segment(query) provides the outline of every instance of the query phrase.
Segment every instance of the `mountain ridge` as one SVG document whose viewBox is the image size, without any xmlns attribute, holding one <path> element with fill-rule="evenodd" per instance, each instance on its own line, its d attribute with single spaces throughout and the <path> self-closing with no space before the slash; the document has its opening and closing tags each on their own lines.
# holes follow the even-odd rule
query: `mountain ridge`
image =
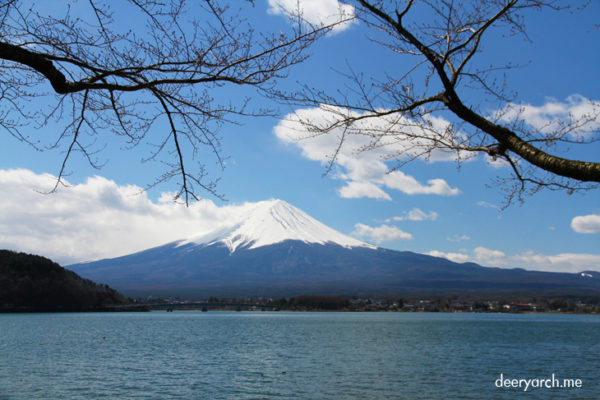
<svg viewBox="0 0 600 400">
<path fill-rule="evenodd" d="M 269 200 L 257 203 L 249 212 L 226 224 L 211 227 L 198 235 L 125 256 L 68 266 L 79 274 L 93 280 L 104 282 L 132 296 L 155 294 L 203 298 L 209 296 L 284 296 L 304 294 L 377 295 L 472 293 L 519 293 L 528 292 L 552 294 L 600 293 L 600 273 L 590 271 L 573 274 L 484 267 L 474 263 L 456 263 L 446 259 L 417 253 L 379 248 L 342 234 L 326 226 L 295 207 L 281 200 Z"/>
<path fill-rule="evenodd" d="M 600 274 L 593 272 L 586 275 L 530 271 L 519 268 L 510 269 L 483 267 L 474 263 L 457 264 L 449 260 L 411 252 L 402 252 L 388 249 L 350 248 L 329 244 L 313 244 L 290 240 L 253 249 L 241 248 L 233 253 L 223 244 L 177 246 L 175 242 L 118 258 L 101 260 L 93 263 L 68 266 L 82 276 L 105 282 L 131 296 L 161 295 L 203 298 L 209 296 L 225 297 L 248 296 L 290 296 L 309 293 L 314 294 L 366 295 L 404 295 L 474 293 L 513 294 L 517 293 L 556 294 L 600 294 Z"/>
</svg>

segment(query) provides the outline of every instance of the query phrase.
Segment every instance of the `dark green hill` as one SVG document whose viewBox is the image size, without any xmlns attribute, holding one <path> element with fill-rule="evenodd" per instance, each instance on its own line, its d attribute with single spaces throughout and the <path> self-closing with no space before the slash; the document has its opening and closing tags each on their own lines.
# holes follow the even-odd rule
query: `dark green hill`
<svg viewBox="0 0 600 400">
<path fill-rule="evenodd" d="M 0 250 L 0 311 L 73 311 L 100 310 L 112 306 L 129 304 L 129 300 L 119 293 L 106 285 L 99 285 L 90 280 L 82 278 L 73 272 L 44 257 L 5 250 Z"/>
</svg>

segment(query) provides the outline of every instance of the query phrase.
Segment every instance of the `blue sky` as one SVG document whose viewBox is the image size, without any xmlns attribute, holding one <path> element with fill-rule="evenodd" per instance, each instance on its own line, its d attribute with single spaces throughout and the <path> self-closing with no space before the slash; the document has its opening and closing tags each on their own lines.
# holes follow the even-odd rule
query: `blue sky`
<svg viewBox="0 0 600 400">
<path fill-rule="evenodd" d="M 217 189 L 229 200 L 225 202 L 204 193 L 205 199 L 187 208 L 169 201 L 169 193 L 177 189 L 176 180 L 141 194 L 133 195 L 163 171 L 158 163 L 140 163 L 145 147 L 124 151 L 124 141 L 106 134 L 98 159 L 105 164 L 101 170 L 92 169 L 81 157 L 72 157 L 68 165 L 70 186 L 48 196 L 35 191 L 51 187 L 62 160 L 61 149 L 39 152 L 3 132 L 0 136 L 0 247 L 43 254 L 64 263 L 116 256 L 186 237 L 227 216 L 227 207 L 243 207 L 245 203 L 274 198 L 283 199 L 340 232 L 388 248 L 426 253 L 459 261 L 475 261 L 485 265 L 557 271 L 600 270 L 600 190 L 570 195 L 560 192 L 541 192 L 502 211 L 505 199 L 500 188 L 489 188 L 496 176 L 506 174 L 506 167 L 493 166 L 481 156 L 458 166 L 453 160 L 429 162 L 418 160 L 392 174 L 384 174 L 391 165 L 380 160 L 385 153 L 354 154 L 351 142 L 330 174 L 324 177 L 325 157 L 336 142 L 330 137 L 307 141 L 294 141 L 293 112 L 319 116 L 319 110 L 276 104 L 248 89 L 226 88 L 215 96 L 230 97 L 252 96 L 254 106 L 277 107 L 281 118 L 263 117 L 239 118 L 240 125 L 225 125 L 222 130 L 223 155 L 228 156 L 224 172 L 215 167 L 212 159 L 207 162 L 212 173 L 221 178 Z M 518 90 L 520 104 L 527 106 L 532 117 L 556 119 L 571 107 L 597 105 L 600 100 L 600 80 L 596 77 L 600 60 L 600 30 L 596 28 L 600 5 L 594 2 L 585 11 L 532 13 L 526 23 L 531 43 L 520 38 L 490 37 L 485 50 L 490 62 L 510 61 L 524 66 L 507 72 L 508 85 Z M 298 81 L 333 92 L 345 84 L 338 72 L 350 67 L 375 77 L 407 67 L 401 60 L 367 39 L 369 31 L 364 23 L 353 22 L 322 38 L 311 50 L 310 60 L 291 69 L 289 78 L 278 84 L 292 91 Z M 285 30 L 287 19 L 273 11 L 276 1 L 257 1 L 248 18 L 269 31 Z M 597 161 L 600 148 L 597 144 L 576 152 L 579 158 Z M 325 14 L 315 8 L 329 3 L 304 1 L 306 19 Z M 37 130 L 30 125 L 28 133 L 44 138 L 53 135 L 60 123 Z M 468 100 L 478 103 L 476 92 Z"/>
</svg>

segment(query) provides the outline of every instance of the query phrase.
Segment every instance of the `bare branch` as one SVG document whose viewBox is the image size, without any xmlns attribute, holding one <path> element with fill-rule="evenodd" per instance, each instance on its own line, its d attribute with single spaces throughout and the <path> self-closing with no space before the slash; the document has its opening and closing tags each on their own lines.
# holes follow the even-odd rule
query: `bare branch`
<svg viewBox="0 0 600 400">
<path fill-rule="evenodd" d="M 369 136 L 370 142 L 358 151 L 368 151 L 390 145 L 388 161 L 396 161 L 396 169 L 416 159 L 427 159 L 437 151 L 453 151 L 458 162 L 472 154 L 482 153 L 505 160 L 511 172 L 511 178 L 501 181 L 510 185 L 509 200 L 544 189 L 574 191 L 590 190 L 600 187 L 600 164 L 599 160 L 581 160 L 558 155 L 559 150 L 565 152 L 567 144 L 589 145 L 600 141 L 600 104 L 591 105 L 595 110 L 585 115 L 569 116 L 562 122 L 551 121 L 545 126 L 531 126 L 524 118 L 506 119 L 499 112 L 515 102 L 515 95 L 506 88 L 505 73 L 516 66 L 509 64 L 485 64 L 483 40 L 493 33 L 503 32 L 528 39 L 524 18 L 529 10 L 557 12 L 576 5 L 557 0 L 491 0 L 459 2 L 448 0 L 399 1 L 395 2 L 356 0 L 360 20 L 375 32 L 373 42 L 390 50 L 400 66 L 405 66 L 408 56 L 419 56 L 419 61 L 402 70 L 382 73 L 386 79 L 369 78 L 349 67 L 350 72 L 342 75 L 352 86 L 337 96 L 305 87 L 300 93 L 288 94 L 276 93 L 279 98 L 292 103 L 328 110 L 331 118 L 325 122 L 304 117 L 299 113 L 292 117 L 292 122 L 300 124 L 308 134 L 302 139 L 327 134 L 337 134 L 342 142 L 353 135 Z M 484 101 L 498 104 L 499 113 L 488 115 L 479 110 L 480 104 L 469 104 L 473 88 L 482 92 Z M 433 127 L 430 119 L 435 115 L 448 123 Z M 330 160 L 326 170 L 333 169 L 334 159 Z M 333 157 L 337 157 L 342 146 L 341 142 Z"/>
<path fill-rule="evenodd" d="M 65 172 L 68 159 L 77 151 L 94 167 L 99 166 L 92 156 L 98 150 L 91 147 L 107 134 L 123 135 L 129 149 L 149 140 L 158 144 L 145 159 L 161 161 L 168 169 L 152 186 L 175 177 L 181 178 L 180 195 L 188 202 L 198 197 L 195 188 L 216 196 L 215 180 L 204 182 L 208 176 L 202 163 L 195 171 L 189 169 L 187 158 L 203 157 L 202 150 L 205 146 L 222 168 L 225 163 L 221 153 L 219 131 L 222 125 L 245 115 L 271 115 L 270 111 L 249 111 L 246 97 L 220 105 L 214 94 L 224 85 L 255 87 L 259 91 L 272 87 L 276 79 L 283 78 L 290 67 L 307 59 L 306 48 L 336 25 L 291 30 L 287 32 L 263 32 L 242 19 L 244 5 L 253 5 L 251 0 L 224 6 L 217 0 L 206 0 L 202 2 L 135 0 L 119 3 L 118 7 L 108 0 L 90 0 L 50 12 L 38 12 L 37 6 L 26 7 L 17 0 L 0 2 L 0 100 L 4 108 L 0 115 L 0 126 L 18 139 L 40 148 L 61 148 L 69 141 L 60 171 L 57 186 Z M 65 128 L 50 146 L 42 146 L 19 132 L 27 123 L 42 126 L 55 122 L 62 123 Z M 146 27 L 147 31 L 140 33 L 129 28 L 131 19 Z M 164 122 L 171 128 L 161 138 L 154 127 Z M 39 104 L 48 104 L 47 108 L 39 110 L 27 103 L 31 99 L 40 99 Z M 68 107 L 73 109 L 67 114 L 62 111 Z"/>
</svg>

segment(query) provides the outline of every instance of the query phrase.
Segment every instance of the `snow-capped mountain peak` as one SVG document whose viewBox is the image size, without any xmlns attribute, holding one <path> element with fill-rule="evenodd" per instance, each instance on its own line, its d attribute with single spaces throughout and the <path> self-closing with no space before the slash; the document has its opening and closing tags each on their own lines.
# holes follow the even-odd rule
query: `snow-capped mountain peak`
<svg viewBox="0 0 600 400">
<path fill-rule="evenodd" d="M 180 242 L 180 245 L 191 243 L 207 245 L 218 243 L 223 243 L 233 252 L 242 247 L 246 247 L 252 249 L 288 240 L 297 240 L 309 243 L 325 244 L 332 243 L 347 247 L 363 247 L 376 248 L 376 247 L 345 235 L 323 224 L 299 209 L 282 200 L 272 200 L 262 201 L 241 209 L 240 214 L 233 216 L 232 221 L 209 231 Z"/>
</svg>

